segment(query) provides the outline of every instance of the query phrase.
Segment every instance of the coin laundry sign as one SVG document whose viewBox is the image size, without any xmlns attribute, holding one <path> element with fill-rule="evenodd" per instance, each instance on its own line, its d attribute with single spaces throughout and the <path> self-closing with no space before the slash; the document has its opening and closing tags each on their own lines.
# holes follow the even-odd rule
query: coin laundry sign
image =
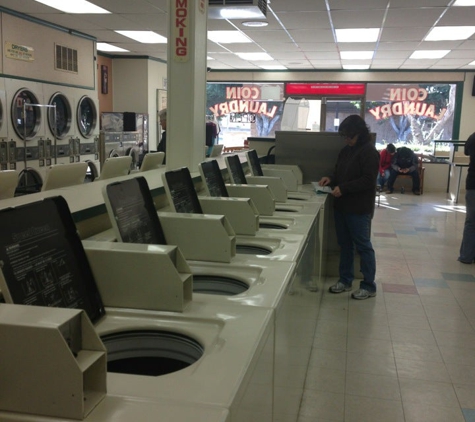
<svg viewBox="0 0 475 422">
<path fill-rule="evenodd" d="M 423 101 L 427 99 L 428 94 L 427 90 L 423 88 L 391 88 L 389 91 L 389 100 L 391 103 L 376 107 L 367 111 L 375 117 L 376 120 L 381 120 L 389 118 L 393 116 L 412 115 L 424 116 L 439 120 L 444 116 L 446 109 L 441 109 L 440 114 L 436 115 L 435 105 L 426 103 Z"/>
<path fill-rule="evenodd" d="M 175 21 L 173 34 L 174 56 L 174 60 L 178 62 L 184 62 L 188 61 L 189 55 L 189 46 L 190 8 L 188 0 L 176 0 L 172 2 L 173 8 L 174 21 Z"/>
<path fill-rule="evenodd" d="M 277 111 L 278 107 L 275 105 L 269 108 L 267 102 L 259 101 L 257 100 L 262 96 L 259 87 L 249 87 L 246 86 L 242 87 L 226 87 L 226 99 L 231 101 L 219 103 L 209 108 L 215 116 L 221 116 L 233 113 L 263 114 L 273 119 Z"/>
<path fill-rule="evenodd" d="M 18 60 L 29 61 L 34 61 L 34 49 L 31 47 L 20 45 L 10 42 L 5 42 L 5 57 Z"/>
</svg>

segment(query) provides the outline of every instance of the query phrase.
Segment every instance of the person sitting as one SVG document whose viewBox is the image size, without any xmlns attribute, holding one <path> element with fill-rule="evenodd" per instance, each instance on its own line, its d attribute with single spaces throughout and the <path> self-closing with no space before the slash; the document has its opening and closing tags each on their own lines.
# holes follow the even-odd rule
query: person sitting
<svg viewBox="0 0 475 422">
<path fill-rule="evenodd" d="M 391 142 L 385 149 L 381 151 L 380 155 L 379 172 L 377 180 L 377 185 L 378 191 L 381 191 L 383 187 L 387 182 L 389 178 L 392 159 L 396 152 L 395 146 Z"/>
<path fill-rule="evenodd" d="M 418 168 L 419 165 L 418 158 L 410 148 L 404 147 L 397 148 L 396 154 L 392 158 L 389 178 L 387 182 L 387 187 L 388 189 L 386 193 L 391 194 L 394 190 L 394 184 L 398 175 L 411 175 L 413 184 L 412 191 L 415 195 L 420 195 L 420 180 Z"/>
</svg>

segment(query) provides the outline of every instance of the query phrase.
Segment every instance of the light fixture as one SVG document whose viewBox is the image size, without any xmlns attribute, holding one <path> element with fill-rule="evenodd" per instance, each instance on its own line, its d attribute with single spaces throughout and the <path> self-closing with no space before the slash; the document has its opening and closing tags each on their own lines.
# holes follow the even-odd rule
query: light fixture
<svg viewBox="0 0 475 422">
<path fill-rule="evenodd" d="M 268 26 L 268 22 L 266 21 L 251 20 L 247 21 L 244 21 L 241 23 L 243 26 L 255 28 Z"/>
<path fill-rule="evenodd" d="M 341 51 L 340 54 L 341 59 L 346 60 L 370 60 L 373 58 L 374 52 L 372 51 Z"/>
<path fill-rule="evenodd" d="M 78 14 L 107 14 L 112 13 L 107 10 L 93 4 L 85 0 L 66 0 L 68 1 L 60 0 L 34 0 L 45 5 L 67 13 Z"/>
<path fill-rule="evenodd" d="M 128 52 L 130 51 L 125 49 L 106 43 L 97 42 L 97 50 L 101 51 L 110 52 Z"/>
<path fill-rule="evenodd" d="M 287 67 L 286 67 L 282 65 L 261 65 L 259 67 L 265 70 L 287 70 Z"/>
<path fill-rule="evenodd" d="M 450 50 L 415 50 L 409 58 L 410 59 L 437 59 L 442 58 L 450 52 Z"/>
<path fill-rule="evenodd" d="M 335 29 L 336 37 L 338 43 L 342 43 L 351 42 L 351 43 L 358 42 L 376 42 L 378 39 L 380 31 L 380 28 L 352 28 L 348 29 Z"/>
<path fill-rule="evenodd" d="M 475 0 L 456 0 L 454 4 L 451 6 L 475 6 Z"/>
<path fill-rule="evenodd" d="M 365 70 L 369 69 L 370 65 L 342 65 L 342 68 L 346 70 Z"/>
<path fill-rule="evenodd" d="M 435 41 L 458 40 L 464 40 L 470 38 L 475 32 L 475 26 L 442 26 L 440 27 L 434 27 L 428 34 L 424 40 L 427 41 Z"/>
<path fill-rule="evenodd" d="M 253 41 L 240 31 L 228 30 L 224 30 L 222 31 L 208 31 L 207 35 L 208 39 L 216 43 L 220 44 L 243 43 L 250 43 Z"/>
<path fill-rule="evenodd" d="M 473 61 L 468 64 L 470 66 L 475 66 L 475 61 Z"/>
<path fill-rule="evenodd" d="M 235 53 L 237 56 L 244 60 L 251 61 L 267 61 L 274 60 L 269 54 L 265 53 Z"/>
<path fill-rule="evenodd" d="M 114 31 L 124 36 L 135 40 L 142 43 L 159 44 L 166 44 L 168 39 L 152 31 L 136 31 L 120 30 L 116 30 Z"/>
</svg>

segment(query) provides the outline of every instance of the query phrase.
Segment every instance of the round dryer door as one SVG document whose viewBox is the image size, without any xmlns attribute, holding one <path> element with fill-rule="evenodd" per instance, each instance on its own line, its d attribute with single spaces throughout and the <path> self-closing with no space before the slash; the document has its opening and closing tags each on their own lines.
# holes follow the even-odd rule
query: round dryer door
<svg viewBox="0 0 475 422">
<path fill-rule="evenodd" d="M 41 108 L 34 105 L 38 105 L 38 100 L 34 93 L 25 88 L 21 88 L 14 96 L 11 106 L 11 116 L 14 130 L 19 137 L 24 140 L 30 140 L 34 138 L 38 132 L 41 120 Z"/>
<path fill-rule="evenodd" d="M 48 121 L 49 127 L 54 137 L 55 134 L 57 139 L 64 139 L 68 133 L 71 127 L 72 115 L 70 103 L 66 96 L 60 92 L 56 92 L 51 98 L 48 105 L 55 106 L 55 108 L 51 107 L 48 108 Z"/>
<path fill-rule="evenodd" d="M 87 96 L 83 96 L 79 101 L 77 111 L 77 115 L 78 127 L 80 132 L 83 137 L 88 138 L 92 136 L 97 123 L 97 112 L 96 107 L 92 99 Z"/>
</svg>

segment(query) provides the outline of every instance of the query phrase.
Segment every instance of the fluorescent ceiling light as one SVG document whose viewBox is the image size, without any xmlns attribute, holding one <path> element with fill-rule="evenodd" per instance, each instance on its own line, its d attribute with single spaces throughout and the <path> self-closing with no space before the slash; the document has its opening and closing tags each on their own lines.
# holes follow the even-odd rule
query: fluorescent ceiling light
<svg viewBox="0 0 475 422">
<path fill-rule="evenodd" d="M 142 43 L 159 44 L 159 43 L 163 44 L 167 44 L 167 39 L 164 37 L 152 31 L 137 31 L 119 30 L 114 31 L 127 37 L 135 40 Z"/>
<path fill-rule="evenodd" d="M 467 65 L 474 66 L 475 66 L 475 61 L 471 62 Z"/>
<path fill-rule="evenodd" d="M 364 70 L 369 69 L 370 65 L 343 65 L 342 68 L 346 70 Z"/>
<path fill-rule="evenodd" d="M 45 5 L 67 13 L 80 14 L 105 14 L 112 13 L 85 0 L 36 0 L 36 1 Z"/>
<path fill-rule="evenodd" d="M 266 53 L 234 53 L 239 57 L 244 60 L 253 61 L 267 61 L 274 60 L 271 56 Z"/>
<path fill-rule="evenodd" d="M 450 50 L 415 50 L 409 58 L 410 59 L 437 59 L 442 58 L 450 52 Z"/>
<path fill-rule="evenodd" d="M 442 27 L 434 27 L 425 38 L 425 41 L 435 41 L 458 40 L 464 40 L 470 38 L 475 32 L 475 26 L 446 26 Z"/>
<path fill-rule="evenodd" d="M 242 43 L 250 43 L 253 41 L 241 32 L 239 31 L 226 30 L 221 31 L 208 31 L 208 36 L 207 34 L 208 39 L 214 42 L 219 44 Z"/>
<path fill-rule="evenodd" d="M 340 54 L 341 59 L 346 60 L 365 60 L 372 59 L 375 52 L 371 51 L 341 51 Z"/>
<path fill-rule="evenodd" d="M 377 42 L 380 31 L 380 28 L 355 28 L 353 29 L 337 29 L 335 30 L 337 42 L 341 43 L 350 42 Z"/>
<path fill-rule="evenodd" d="M 262 21 L 252 20 L 250 21 L 244 21 L 241 23 L 243 26 L 256 28 L 257 27 L 264 27 L 268 25 L 268 22 L 266 21 Z"/>
<path fill-rule="evenodd" d="M 216 60 L 214 58 L 207 56 L 207 60 Z"/>
<path fill-rule="evenodd" d="M 259 67 L 265 70 L 285 70 L 288 68 L 282 65 L 263 65 Z"/>
<path fill-rule="evenodd" d="M 451 6 L 475 6 L 475 0 L 456 0 L 454 4 Z"/>
<path fill-rule="evenodd" d="M 97 44 L 97 50 L 101 51 L 110 52 L 128 52 L 129 50 L 124 49 L 107 43 L 103 43 L 99 42 Z"/>
</svg>

